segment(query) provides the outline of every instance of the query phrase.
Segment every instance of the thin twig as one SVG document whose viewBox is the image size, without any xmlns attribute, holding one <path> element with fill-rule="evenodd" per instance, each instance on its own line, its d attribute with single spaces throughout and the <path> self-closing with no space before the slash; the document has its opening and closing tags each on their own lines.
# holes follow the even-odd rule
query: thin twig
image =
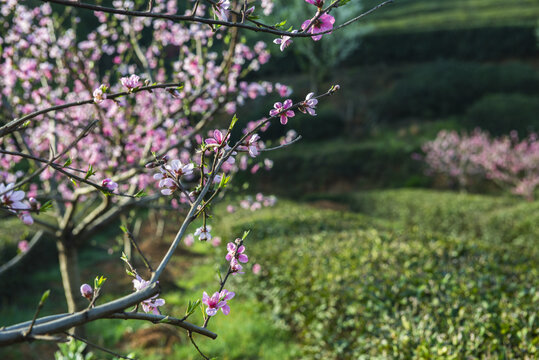
<svg viewBox="0 0 539 360">
<path fill-rule="evenodd" d="M 27 336 L 31 333 L 38 316 L 42 308 L 50 293 L 50 290 L 47 290 L 42 296 L 39 303 L 33 318 L 27 330 L 24 334 L 24 337 L 29 337 Z"/>
<path fill-rule="evenodd" d="M 302 139 L 302 136 L 300 135 L 296 137 L 296 138 L 289 142 L 275 147 L 263 149 L 258 150 L 262 152 L 272 151 L 287 147 Z"/>
<path fill-rule="evenodd" d="M 91 301 L 88 306 L 87 309 L 90 309 L 94 307 L 96 302 L 100 295 L 100 292 L 101 288 L 97 288 L 97 289 L 94 294 Z"/>
<path fill-rule="evenodd" d="M 333 30 L 338 30 L 347 26 L 355 22 L 368 15 L 386 5 L 390 4 L 394 2 L 394 0 L 387 0 L 382 3 L 359 15 L 353 18 L 334 28 Z M 320 32 L 322 33 L 317 33 L 317 35 L 324 34 L 324 33 Z"/>
<path fill-rule="evenodd" d="M 171 325 L 183 328 L 189 331 L 201 334 L 212 339 L 216 339 L 218 335 L 206 329 L 177 318 L 165 315 L 160 315 L 145 313 L 123 312 L 118 313 L 114 313 L 106 317 L 112 319 L 137 320 L 149 321 L 153 323 L 159 323 Z"/>
<path fill-rule="evenodd" d="M 26 255 L 30 253 L 33 248 L 43 237 L 44 232 L 43 231 L 39 231 L 34 234 L 28 245 L 28 249 L 25 251 L 20 253 L 6 263 L 0 266 L 0 275 L 1 275 L 16 265 L 26 257 Z"/>
<path fill-rule="evenodd" d="M 16 151 L 12 151 L 1 149 L 0 148 L 0 153 L 7 155 L 10 155 L 19 157 L 24 158 L 38 162 L 45 163 L 47 163 L 51 160 L 49 160 L 32 155 Z M 88 171 L 68 166 L 61 166 L 65 169 L 66 169 L 82 173 L 86 173 Z"/>
<path fill-rule="evenodd" d="M 153 4 L 154 0 L 149 0 L 148 3 L 147 12 L 151 12 L 153 8 Z"/>
<path fill-rule="evenodd" d="M 145 265 L 152 274 L 153 272 L 153 270 L 149 262 L 138 245 L 132 233 L 126 228 L 125 229 L 126 235 L 127 235 L 132 244 L 136 249 L 141 256 Z"/>
<path fill-rule="evenodd" d="M 192 333 L 191 331 L 188 331 L 188 336 L 191 342 L 196 349 L 199 353 L 205 360 L 209 360 L 209 358 L 205 355 L 204 354 L 200 349 L 195 342 L 193 338 Z"/>
<path fill-rule="evenodd" d="M 196 0 L 196 2 L 195 3 L 191 14 L 193 15 L 191 16 L 195 16 L 197 11 L 200 0 Z"/>
<path fill-rule="evenodd" d="M 133 360 L 135 360 L 135 358 L 131 358 L 117 353 L 113 351 L 91 342 L 78 336 L 77 335 L 66 332 L 63 333 L 66 335 L 74 339 L 82 342 L 90 346 L 99 350 L 115 356 L 122 359 Z"/>
</svg>

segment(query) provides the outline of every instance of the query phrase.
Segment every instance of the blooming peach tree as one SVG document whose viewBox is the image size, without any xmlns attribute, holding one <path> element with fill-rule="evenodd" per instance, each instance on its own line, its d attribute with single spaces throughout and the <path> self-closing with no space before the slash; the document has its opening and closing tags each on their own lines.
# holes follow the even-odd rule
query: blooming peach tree
<svg viewBox="0 0 539 360">
<path fill-rule="evenodd" d="M 272 13 L 272 1 L 187 0 L 150 1 L 146 4 L 115 0 L 112 7 L 65 0 L 50 0 L 32 9 L 14 0 L 7 0 L 1 4 L 2 21 L 0 77 L 2 113 L 0 120 L 0 206 L 5 215 L 17 215 L 24 224 L 38 229 L 31 241 L 20 243 L 18 257 L 0 267 L 0 274 L 13 266 L 45 235 L 56 239 L 63 285 L 69 313 L 38 318 L 39 311 L 49 295 L 42 297 L 34 319 L 0 329 L 0 346 L 37 339 L 59 341 L 66 335 L 82 340 L 81 333 L 65 331 L 92 321 L 109 318 L 162 322 L 185 329 L 197 350 L 192 334 L 197 333 L 212 338 L 218 337 L 206 327 L 219 308 L 225 315 L 232 311 L 228 303 L 236 294 L 224 288 L 228 278 L 242 273 L 242 264 L 248 262 L 245 243 L 248 233 L 227 244 L 228 270 L 211 296 L 204 292 L 199 301 L 189 303 L 184 318 L 165 315 L 166 297 L 160 294 L 159 279 L 181 241 L 195 236 L 201 241 L 212 240 L 208 206 L 222 195 L 237 171 L 272 166 L 268 159 L 259 160 L 265 152 L 288 146 L 301 138 L 296 136 L 272 147 L 262 139 L 268 126 L 285 126 L 299 111 L 315 117 L 318 100 L 339 90 L 338 84 L 322 94 L 309 93 L 305 99 L 292 101 L 290 87 L 265 81 L 245 81 L 246 75 L 257 70 L 270 59 L 265 42 L 245 43 L 240 31 L 255 31 L 273 34 L 277 45 L 284 51 L 296 37 L 315 41 L 362 18 L 362 13 L 338 25 L 331 13 L 349 1 L 302 1 L 314 15 L 284 31 L 284 21 L 277 25 L 267 25 L 259 19 Z M 82 284 L 79 277 L 78 249 L 100 229 L 119 221 L 120 216 L 134 208 L 162 202 L 185 217 L 167 252 L 155 269 L 144 256 L 130 230 L 123 227 L 151 274 L 149 280 L 142 277 L 126 255 L 121 256 L 133 278 L 133 292 L 121 298 L 98 304 L 105 278 L 97 276 L 93 284 Z M 236 108 L 259 96 L 281 97 L 265 118 L 249 121 L 238 137 L 233 131 L 237 125 Z M 186 322 L 201 302 L 206 308 L 202 326 Z M 274 199 L 259 195 L 248 206 L 272 204 Z M 200 217 L 203 224 L 190 235 L 187 228 Z M 226 126 L 220 125 L 225 117 L 231 119 Z M 44 211 L 52 212 L 53 216 L 39 216 Z M 83 37 L 84 28 L 91 28 Z"/>
<path fill-rule="evenodd" d="M 513 193 L 531 201 L 534 197 L 535 190 L 539 185 L 539 142 L 535 133 L 523 139 L 519 139 L 518 134 L 514 131 L 508 136 L 493 138 L 486 132 L 477 129 L 470 134 L 460 134 L 455 131 L 441 131 L 434 140 L 423 144 L 424 158 L 428 168 L 427 170 L 430 175 L 441 174 L 452 180 L 457 182 L 460 188 L 466 189 L 473 180 L 484 180 L 491 181 L 503 188 L 508 189 Z"/>
</svg>

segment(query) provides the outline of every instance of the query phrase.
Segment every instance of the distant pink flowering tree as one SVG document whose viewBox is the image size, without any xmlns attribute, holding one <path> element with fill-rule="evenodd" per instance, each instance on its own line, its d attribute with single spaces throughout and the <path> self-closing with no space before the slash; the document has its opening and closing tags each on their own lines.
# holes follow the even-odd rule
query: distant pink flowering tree
<svg viewBox="0 0 539 360">
<path fill-rule="evenodd" d="M 539 142 L 536 134 L 531 134 L 527 138 L 519 140 L 517 133 L 513 132 L 508 136 L 493 138 L 483 131 L 476 130 L 470 134 L 459 134 L 454 131 L 441 131 L 434 140 L 423 145 L 424 157 L 430 174 L 442 174 L 456 181 L 462 189 L 468 187 L 472 178 L 491 181 L 504 188 L 529 200 L 533 200 L 535 190 L 539 184 Z"/>
<path fill-rule="evenodd" d="M 427 164 L 429 174 L 443 174 L 448 178 L 455 181 L 460 189 L 466 189 L 474 178 L 483 178 L 485 175 L 484 167 L 480 165 L 480 157 L 484 155 L 485 147 L 489 146 L 489 139 L 487 134 L 479 131 L 474 131 L 471 135 L 463 134 L 462 135 L 455 131 L 446 131 L 444 130 L 439 132 L 435 140 L 426 143 L 421 147 L 425 155 L 424 159 Z"/>
<path fill-rule="evenodd" d="M 510 191 L 525 198 L 530 201 L 533 200 L 535 190 L 539 185 L 539 142 L 536 134 L 532 134 L 525 138 L 520 140 L 516 132 L 512 132 L 509 136 L 505 136 L 491 139 L 489 148 L 485 151 L 483 156 L 478 159 L 480 164 L 485 170 L 487 178 L 502 186 L 510 189 Z"/>
</svg>

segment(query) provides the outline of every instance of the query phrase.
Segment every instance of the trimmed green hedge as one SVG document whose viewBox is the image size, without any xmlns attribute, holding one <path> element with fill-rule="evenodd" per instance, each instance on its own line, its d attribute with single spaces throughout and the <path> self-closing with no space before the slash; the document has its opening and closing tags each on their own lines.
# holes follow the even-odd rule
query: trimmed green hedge
<svg viewBox="0 0 539 360">
<path fill-rule="evenodd" d="M 518 244 L 539 245 L 539 213 L 539 202 L 527 202 L 513 196 L 496 196 L 476 195 L 443 191 L 411 189 L 373 191 L 331 196 L 323 195 L 322 197 L 349 204 L 352 210 L 389 221 L 396 222 L 401 226 L 406 228 L 417 227 L 423 231 L 438 232 L 455 236 L 477 237 L 492 242 L 508 242 Z"/>
<path fill-rule="evenodd" d="M 437 118 L 464 113 L 466 109 L 487 94 L 502 93 L 513 93 L 528 94 L 535 97 L 539 91 L 539 71 L 530 66 L 518 63 L 511 63 L 500 65 L 495 65 L 446 61 L 442 61 L 415 68 L 395 83 L 394 87 L 374 100 L 373 108 L 379 120 L 386 121 L 399 121 L 406 118 Z"/>
<path fill-rule="evenodd" d="M 273 209 L 265 209 L 255 213 L 241 212 L 224 219 L 233 235 L 251 227 L 251 235 L 246 244 L 251 263 L 259 262 L 263 268 L 261 276 L 247 275 L 241 292 L 253 294 L 259 301 L 271 305 L 276 321 L 287 324 L 302 345 L 301 359 L 442 358 L 447 359 L 478 358 L 535 358 L 539 344 L 538 321 L 535 308 L 539 297 L 537 238 L 532 242 L 512 243 L 503 238 L 497 241 L 475 236 L 461 225 L 463 236 L 449 235 L 438 231 L 438 217 L 430 216 L 420 221 L 430 226 L 405 226 L 403 222 L 317 209 L 285 203 Z M 439 201 L 435 192 L 412 192 L 406 199 L 415 194 L 421 201 L 429 200 L 439 206 L 440 216 L 444 216 L 444 202 L 450 209 L 467 204 L 466 199 L 460 197 L 455 205 L 448 196 Z M 504 199 L 497 201 L 487 197 L 470 197 L 470 208 L 488 209 L 494 204 L 506 204 Z M 478 210 L 473 218 L 467 211 L 447 210 L 457 216 L 467 213 L 470 222 L 482 215 Z M 529 228 L 520 227 L 520 237 L 529 238 Z M 519 223 L 519 213 L 507 213 L 507 217 Z M 374 203 L 372 214 L 383 214 L 381 207 Z M 398 201 L 391 207 L 388 202 L 387 209 L 403 205 Z M 418 209 L 418 220 L 422 205 L 409 205 Z M 530 213 L 529 204 L 523 203 Z"/>
<path fill-rule="evenodd" d="M 510 26 L 506 27 L 486 27 L 471 29 L 464 29 L 412 32 L 376 33 L 364 36 L 361 45 L 355 53 L 347 60 L 346 64 L 357 64 L 358 60 L 361 64 L 376 64 L 383 63 L 390 64 L 407 62 L 430 61 L 441 59 L 470 60 L 474 61 L 497 60 L 508 58 L 531 58 L 537 56 L 539 52 L 536 41 L 535 30 L 533 26 Z"/>
<path fill-rule="evenodd" d="M 294 197 L 300 197 L 305 194 L 339 187 L 344 184 L 348 186 L 358 186 L 370 188 L 386 186 L 390 187 L 428 185 L 431 179 L 421 174 L 421 163 L 411 158 L 412 153 L 420 151 L 420 145 L 414 142 L 409 142 L 405 139 L 389 138 L 368 140 L 339 139 L 323 143 L 304 143 L 296 144 L 285 151 L 272 152 L 271 157 L 274 161 L 274 168 L 269 172 L 260 172 L 252 176 L 248 174 L 239 174 L 238 180 L 249 179 L 257 189 L 266 190 Z"/>
<path fill-rule="evenodd" d="M 510 131 L 516 130 L 522 137 L 529 133 L 539 131 L 539 96 L 535 95 L 507 94 L 492 94 L 482 98 L 472 105 L 466 112 L 466 124 L 468 128 L 480 127 L 494 135 L 508 135 Z"/>
</svg>

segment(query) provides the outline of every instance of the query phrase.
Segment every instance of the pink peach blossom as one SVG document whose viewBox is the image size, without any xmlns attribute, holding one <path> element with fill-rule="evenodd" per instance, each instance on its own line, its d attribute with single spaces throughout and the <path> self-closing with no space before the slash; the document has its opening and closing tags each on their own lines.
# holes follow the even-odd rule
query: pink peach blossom
<svg viewBox="0 0 539 360">
<path fill-rule="evenodd" d="M 328 14 L 322 14 L 319 18 L 315 18 L 305 21 L 301 27 L 304 31 L 308 28 L 307 32 L 313 34 L 312 38 L 315 42 L 322 38 L 323 34 L 319 35 L 314 35 L 333 29 L 333 25 L 335 22 L 335 18 Z M 327 33 L 330 34 L 331 32 Z"/>
<path fill-rule="evenodd" d="M 235 296 L 235 292 L 230 292 L 224 288 L 221 292 L 215 292 L 211 297 L 205 292 L 203 292 L 202 303 L 207 306 L 206 311 L 207 316 L 214 316 L 220 308 L 224 315 L 228 315 L 230 312 L 230 308 L 227 302 Z"/>
<path fill-rule="evenodd" d="M 292 106 L 293 105 L 292 100 L 288 99 L 283 102 L 285 103 L 277 102 L 274 105 L 274 109 L 273 109 L 269 112 L 270 116 L 279 116 L 281 124 L 286 125 L 289 117 L 294 117 L 295 115 L 294 111 L 290 110 L 289 110 Z"/>
</svg>

